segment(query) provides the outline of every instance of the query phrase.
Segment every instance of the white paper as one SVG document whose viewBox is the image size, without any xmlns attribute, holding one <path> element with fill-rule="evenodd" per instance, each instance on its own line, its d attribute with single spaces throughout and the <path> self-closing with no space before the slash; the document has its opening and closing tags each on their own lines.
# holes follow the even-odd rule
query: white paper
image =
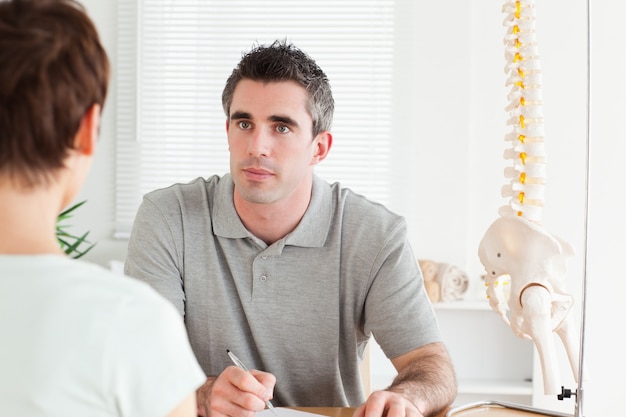
<svg viewBox="0 0 626 417">
<path fill-rule="evenodd" d="M 319 416 L 327 417 L 322 415 L 293 409 L 289 408 L 279 407 L 274 407 L 275 410 L 279 417 L 321 417 Z M 254 417 L 276 417 L 269 408 L 264 410 L 256 413 Z"/>
</svg>

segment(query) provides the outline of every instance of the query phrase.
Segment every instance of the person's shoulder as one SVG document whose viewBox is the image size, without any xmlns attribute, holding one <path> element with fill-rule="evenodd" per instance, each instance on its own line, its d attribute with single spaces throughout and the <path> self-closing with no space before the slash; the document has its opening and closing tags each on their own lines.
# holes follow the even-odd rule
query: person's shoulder
<svg viewBox="0 0 626 417">
<path fill-rule="evenodd" d="M 144 202 L 150 202 L 163 213 L 170 213 L 190 210 L 194 211 L 201 207 L 206 207 L 208 202 L 212 200 L 217 193 L 219 188 L 226 183 L 231 182 L 228 176 L 221 176 L 215 175 L 207 178 L 199 177 L 187 183 L 176 183 L 164 188 L 154 190 L 144 195 Z"/>
<path fill-rule="evenodd" d="M 58 256 L 40 256 L 32 259 L 31 265 L 26 265 L 22 261 L 20 270 L 30 278 L 23 281 L 21 285 L 32 293 L 33 299 L 54 299 L 54 305 L 64 311 L 66 306 L 72 306 L 73 315 L 78 311 L 80 316 L 87 320 L 103 319 L 108 317 L 124 305 L 129 304 L 148 306 L 156 304 L 163 304 L 167 301 L 159 296 L 157 292 L 146 283 L 113 271 L 97 264 L 87 261 Z"/>
<path fill-rule="evenodd" d="M 80 260 L 69 260 L 67 279 L 72 280 L 71 285 L 78 288 L 81 287 L 87 293 L 97 294 L 102 300 L 110 302 L 130 298 L 138 298 L 153 299 L 157 293 L 146 283 L 130 277 L 118 272 L 114 272 L 97 264 Z"/>
<path fill-rule="evenodd" d="M 83 265 L 75 269 L 75 279 L 71 282 L 71 286 L 66 285 L 67 302 L 82 306 L 83 313 L 91 322 L 119 326 L 123 325 L 129 327 L 135 326 L 143 322 L 148 318 L 160 322 L 163 329 L 176 324 L 180 317 L 173 304 L 166 299 L 147 283 L 119 273 L 115 273 L 98 265 L 78 261 Z"/>
<path fill-rule="evenodd" d="M 344 186 L 338 182 L 330 184 L 331 191 L 335 199 L 339 205 L 343 206 L 345 214 L 353 214 L 361 217 L 364 219 L 379 219 L 394 222 L 404 222 L 403 217 L 394 212 L 385 205 L 353 190 L 353 189 Z"/>
<path fill-rule="evenodd" d="M 193 195 L 215 187 L 219 184 L 222 179 L 223 178 L 217 175 L 212 176 L 207 178 L 199 177 L 189 182 L 183 183 L 175 183 L 165 187 L 156 189 L 149 192 L 144 195 L 144 198 L 151 200 L 166 200 L 183 196 Z"/>
</svg>

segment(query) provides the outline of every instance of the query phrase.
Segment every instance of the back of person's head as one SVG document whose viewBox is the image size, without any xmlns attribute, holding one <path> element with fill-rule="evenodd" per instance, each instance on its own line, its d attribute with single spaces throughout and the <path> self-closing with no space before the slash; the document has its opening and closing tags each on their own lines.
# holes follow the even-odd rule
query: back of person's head
<svg viewBox="0 0 626 417">
<path fill-rule="evenodd" d="M 94 25 L 81 5 L 73 0 L 0 0 L 0 174 L 25 187 L 44 185 L 61 168 L 74 144 L 74 139 L 84 114 L 96 104 L 103 106 L 106 97 L 109 74 L 109 62 Z"/>
<path fill-rule="evenodd" d="M 222 104 L 226 116 L 230 117 L 230 108 L 236 86 L 243 78 L 266 83 L 288 81 L 295 81 L 306 89 L 309 97 L 307 109 L 313 120 L 313 137 L 323 131 L 329 131 L 331 127 L 334 109 L 334 102 L 328 78 L 315 61 L 304 52 L 285 40 L 278 40 L 269 45 L 257 45 L 243 56 L 241 60 L 228 79 L 222 95 Z"/>
</svg>

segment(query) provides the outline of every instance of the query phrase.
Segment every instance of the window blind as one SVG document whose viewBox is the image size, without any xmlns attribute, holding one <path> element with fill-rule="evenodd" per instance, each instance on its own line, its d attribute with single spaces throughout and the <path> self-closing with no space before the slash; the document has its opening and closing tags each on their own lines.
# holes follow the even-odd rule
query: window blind
<svg viewBox="0 0 626 417">
<path fill-rule="evenodd" d="M 229 162 L 224 114 L 221 105 L 221 93 L 227 78 L 243 53 L 257 43 L 268 44 L 277 39 L 287 39 L 306 52 L 316 61 L 329 77 L 335 100 L 335 111 L 333 127 L 333 146 L 327 159 L 316 167 L 316 173 L 330 182 L 338 181 L 373 200 L 388 204 L 391 163 L 391 117 L 394 9 L 393 0 L 263 0 L 129 0 L 118 2 L 117 89 L 117 117 L 115 237 L 128 237 L 136 211 L 145 193 L 171 184 L 228 172 Z"/>
</svg>

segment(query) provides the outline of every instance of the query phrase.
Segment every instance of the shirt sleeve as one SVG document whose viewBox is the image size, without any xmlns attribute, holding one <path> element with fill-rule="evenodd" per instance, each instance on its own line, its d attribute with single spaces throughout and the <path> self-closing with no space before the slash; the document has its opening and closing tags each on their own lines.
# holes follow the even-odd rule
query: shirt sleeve
<svg viewBox="0 0 626 417">
<path fill-rule="evenodd" d="M 167 415 L 189 395 L 205 382 L 206 378 L 191 349 L 182 319 L 172 305 L 151 289 L 146 287 L 146 296 L 128 298 L 120 307 L 111 331 L 107 348 L 107 382 L 116 400 L 116 405 L 121 416 L 137 417 L 144 416 L 158 417 Z"/>
<path fill-rule="evenodd" d="M 161 199 L 156 202 L 146 196 L 139 208 L 135 218 L 129 242 L 124 271 L 126 275 L 140 280 L 147 283 L 175 306 L 182 317 L 185 313 L 185 296 L 182 278 L 183 271 L 182 250 L 182 239 L 176 235 L 182 232 L 182 226 L 168 224 L 168 218 L 180 218 L 181 214 L 169 213 L 169 211 L 177 209 Z M 161 209 L 168 209 L 167 219 Z"/>
<path fill-rule="evenodd" d="M 374 263 L 375 274 L 365 304 L 365 331 L 372 333 L 387 357 L 394 358 L 424 345 L 442 340 L 436 316 L 425 290 L 423 278 L 417 262 L 407 238 L 405 223 L 401 222 L 387 237 Z"/>
</svg>

